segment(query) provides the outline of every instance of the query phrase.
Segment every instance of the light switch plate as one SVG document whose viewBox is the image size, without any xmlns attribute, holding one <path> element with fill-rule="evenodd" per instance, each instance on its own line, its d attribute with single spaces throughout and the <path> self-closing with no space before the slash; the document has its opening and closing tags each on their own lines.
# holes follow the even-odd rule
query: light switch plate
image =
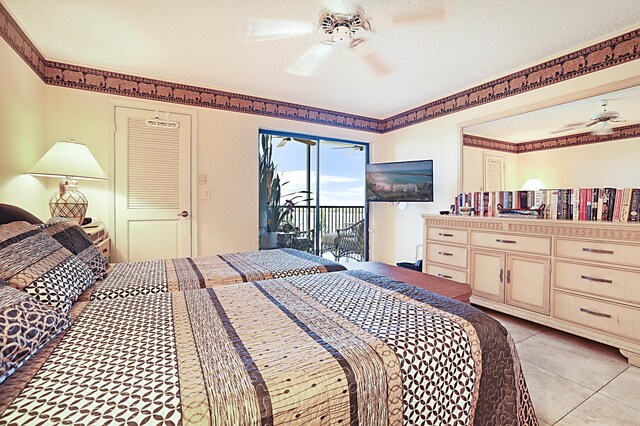
<svg viewBox="0 0 640 426">
<path fill-rule="evenodd" d="M 208 179 L 208 176 L 205 174 L 200 174 L 198 178 L 199 184 L 202 185 L 206 184 Z"/>
</svg>

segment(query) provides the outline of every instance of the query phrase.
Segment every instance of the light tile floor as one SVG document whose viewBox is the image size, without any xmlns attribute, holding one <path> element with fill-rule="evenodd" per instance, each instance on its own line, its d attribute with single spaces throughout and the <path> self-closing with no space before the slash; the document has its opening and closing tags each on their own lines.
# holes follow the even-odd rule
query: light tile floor
<svg viewBox="0 0 640 426">
<path fill-rule="evenodd" d="M 508 329 L 516 343 L 527 385 L 541 426 L 557 425 L 561 426 L 578 425 L 625 426 L 640 425 L 640 369 L 629 365 L 617 349 L 504 314 L 483 308 L 481 309 L 499 321 Z"/>
</svg>

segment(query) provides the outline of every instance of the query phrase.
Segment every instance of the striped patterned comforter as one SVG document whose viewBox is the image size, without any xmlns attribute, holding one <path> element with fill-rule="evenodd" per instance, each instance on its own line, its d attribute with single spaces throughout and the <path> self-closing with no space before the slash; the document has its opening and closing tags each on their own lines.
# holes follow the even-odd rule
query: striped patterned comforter
<svg viewBox="0 0 640 426">
<path fill-rule="evenodd" d="M 181 258 L 116 264 L 110 269 L 107 279 L 98 282 L 81 296 L 79 300 L 99 300 L 133 296 L 141 294 L 163 293 L 213 287 L 226 284 L 263 280 L 300 275 L 304 275 L 345 270 L 344 266 L 330 260 L 293 249 L 286 249 L 224 254 L 214 256 L 195 258 Z"/>
<path fill-rule="evenodd" d="M 72 424 L 119 424 L 304 425 L 308 424 L 395 425 L 405 424 L 462 425 L 537 425 L 513 341 L 499 323 L 470 306 L 409 285 L 361 271 L 350 271 L 285 278 L 182 292 L 150 294 L 118 299 L 87 302 L 74 306 L 74 315 L 78 317 L 67 333 L 42 350 L 0 388 L 0 424 L 40 424 L 64 420 Z"/>
</svg>

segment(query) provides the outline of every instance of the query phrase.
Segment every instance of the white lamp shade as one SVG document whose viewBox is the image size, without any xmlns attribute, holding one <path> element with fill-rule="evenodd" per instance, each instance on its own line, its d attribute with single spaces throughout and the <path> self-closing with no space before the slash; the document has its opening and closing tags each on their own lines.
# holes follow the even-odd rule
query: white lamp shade
<svg viewBox="0 0 640 426">
<path fill-rule="evenodd" d="M 521 190 L 526 191 L 534 191 L 542 189 L 546 188 L 545 187 L 544 183 L 539 179 L 535 178 L 531 178 L 526 181 L 521 189 Z"/>
<path fill-rule="evenodd" d="M 106 175 L 86 145 L 74 142 L 61 142 L 56 143 L 30 170 L 29 174 L 40 176 L 53 177 L 70 177 L 75 179 L 106 180 L 108 179 Z"/>
</svg>

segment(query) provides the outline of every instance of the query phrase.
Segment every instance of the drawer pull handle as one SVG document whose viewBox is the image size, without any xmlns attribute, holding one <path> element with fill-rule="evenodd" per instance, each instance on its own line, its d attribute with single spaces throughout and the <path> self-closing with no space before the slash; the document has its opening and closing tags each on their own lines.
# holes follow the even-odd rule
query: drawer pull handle
<svg viewBox="0 0 640 426">
<path fill-rule="evenodd" d="M 446 256 L 453 256 L 453 253 L 439 251 L 438 253 L 441 255 Z"/>
<path fill-rule="evenodd" d="M 504 270 L 502 269 L 500 269 L 499 281 L 502 282 L 503 282 L 504 276 Z"/>
<path fill-rule="evenodd" d="M 588 314 L 600 317 L 611 318 L 611 316 L 610 314 L 602 313 L 594 311 L 584 308 L 580 308 L 580 311 Z"/>
<path fill-rule="evenodd" d="M 455 235 L 448 233 L 439 233 L 439 236 L 446 237 L 452 237 Z"/>
<path fill-rule="evenodd" d="M 507 275 L 506 279 L 508 285 L 509 284 L 511 283 L 511 270 L 507 270 Z"/>
<path fill-rule="evenodd" d="M 595 249 L 591 248 L 583 248 L 582 251 L 591 253 L 602 254 L 614 254 L 614 251 L 612 250 Z"/>
<path fill-rule="evenodd" d="M 448 279 L 452 279 L 452 276 L 439 273 L 437 275 L 440 277 Z"/>
<path fill-rule="evenodd" d="M 516 244 L 517 242 L 513 240 L 496 239 L 496 242 L 500 243 L 511 244 Z"/>
<path fill-rule="evenodd" d="M 595 282 L 612 284 L 613 282 L 613 281 L 608 279 L 596 278 L 584 275 L 581 275 L 581 279 L 588 280 L 586 281 L 591 281 Z"/>
</svg>

